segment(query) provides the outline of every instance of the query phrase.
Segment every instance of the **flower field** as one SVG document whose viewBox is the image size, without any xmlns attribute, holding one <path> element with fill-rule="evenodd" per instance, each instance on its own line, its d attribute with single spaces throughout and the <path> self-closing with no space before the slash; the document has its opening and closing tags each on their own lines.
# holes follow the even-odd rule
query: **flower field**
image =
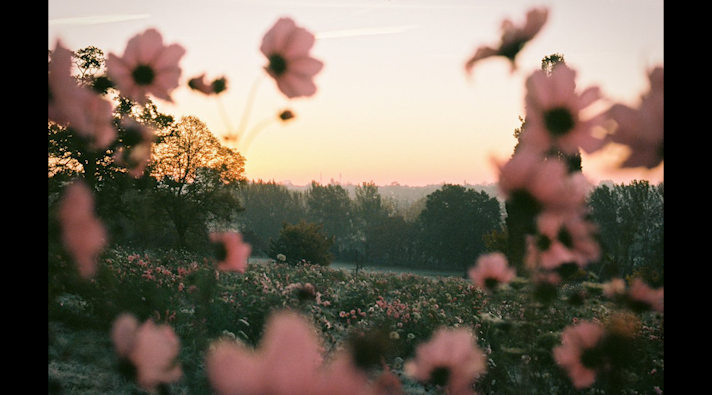
<svg viewBox="0 0 712 395">
<path fill-rule="evenodd" d="M 486 368 L 474 384 L 478 394 L 524 394 L 609 393 L 646 394 L 661 393 L 664 388 L 663 314 L 653 311 L 634 310 L 607 296 L 604 285 L 582 276 L 559 287 L 554 297 L 543 301 L 535 298 L 534 285 L 520 277 L 493 292 L 485 292 L 464 278 L 347 270 L 310 265 L 293 266 L 251 260 L 244 273 L 217 270 L 207 258 L 174 251 L 139 254 L 113 249 L 102 254 L 95 278 L 90 283 L 74 279 L 69 262 L 50 271 L 50 284 L 64 284 L 55 289 L 50 286 L 49 321 L 49 393 L 97 394 L 143 393 L 130 378 L 131 370 L 117 356 L 110 335 L 112 323 L 121 313 L 130 312 L 137 318 L 171 326 L 179 339 L 180 351 L 177 357 L 183 372 L 181 379 L 160 388 L 162 392 L 176 394 L 214 394 L 206 372 L 206 356 L 219 340 L 259 349 L 268 320 L 278 311 L 293 311 L 313 326 L 323 359 L 328 360 L 346 348 L 352 349 L 371 379 L 395 376 L 406 394 L 437 394 L 446 392 L 436 384 L 421 384 L 406 373 L 407 363 L 415 358 L 417 347 L 428 341 L 439 327 L 471 329 L 486 359 Z M 554 349 L 561 345 L 564 328 L 582 322 L 596 322 L 626 338 L 618 351 L 623 368 L 600 370 L 595 384 L 576 390 L 564 368 L 554 360 Z"/>
</svg>

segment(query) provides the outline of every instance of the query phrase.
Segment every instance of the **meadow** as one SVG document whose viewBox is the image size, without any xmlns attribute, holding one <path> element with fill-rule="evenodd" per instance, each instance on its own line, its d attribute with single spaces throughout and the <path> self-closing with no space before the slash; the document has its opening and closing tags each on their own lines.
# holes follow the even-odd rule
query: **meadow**
<svg viewBox="0 0 712 395">
<path fill-rule="evenodd" d="M 258 348 L 266 320 L 274 311 L 292 310 L 310 320 L 319 335 L 325 358 L 366 333 L 379 335 L 370 337 L 369 372 L 374 377 L 386 370 L 397 376 L 406 394 L 444 394 L 437 386 L 417 383 L 404 373 L 404 363 L 414 356 L 415 348 L 441 327 L 471 327 L 487 359 L 487 370 L 474 385 L 478 394 L 655 394 L 664 391 L 663 314 L 651 311 L 633 311 L 604 296 L 603 285 L 584 273 L 556 289 L 554 296 L 544 301 L 534 297 L 536 291 L 529 279 L 517 278 L 495 292 L 484 292 L 463 276 L 428 275 L 375 270 L 352 270 L 345 263 L 329 267 L 310 265 L 291 266 L 267 260 L 251 259 L 245 273 L 217 271 L 206 257 L 171 250 L 140 254 L 122 249 L 109 249 L 102 254 L 95 277 L 90 283 L 74 277 L 70 261 L 57 257 L 60 263 L 50 271 L 48 393 L 95 394 L 135 394 L 146 393 L 129 378 L 130 373 L 117 357 L 110 336 L 111 323 L 120 313 L 131 312 L 142 321 L 149 318 L 172 327 L 180 340 L 179 361 L 183 371 L 181 379 L 161 389 L 170 394 L 213 394 L 205 369 L 205 354 L 216 339 L 228 339 Z M 565 371 L 553 361 L 552 349 L 561 343 L 562 330 L 569 325 L 589 319 L 626 332 L 629 340 L 620 351 L 626 359 L 625 369 L 617 369 L 610 376 L 600 375 L 595 384 L 585 389 L 574 389 Z"/>
</svg>

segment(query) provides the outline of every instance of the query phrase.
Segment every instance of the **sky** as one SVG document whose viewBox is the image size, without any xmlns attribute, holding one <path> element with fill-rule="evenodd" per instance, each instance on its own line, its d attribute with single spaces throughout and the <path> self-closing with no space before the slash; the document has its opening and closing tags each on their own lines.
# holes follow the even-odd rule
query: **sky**
<svg viewBox="0 0 712 395">
<path fill-rule="evenodd" d="M 648 88 L 647 71 L 656 66 L 664 66 L 663 0 L 161 0 L 98 1 L 94 0 L 48 0 L 48 49 L 53 49 L 59 39 L 71 51 L 91 46 L 121 56 L 129 38 L 151 27 L 160 30 L 165 44 L 180 43 L 187 51 L 181 62 L 181 86 L 172 92 L 173 104 L 155 99 L 159 111 L 177 117 L 196 115 L 218 138 L 245 127 L 240 150 L 246 158 L 246 178 L 305 185 L 313 181 L 411 185 L 496 183 L 497 171 L 494 162 L 508 159 L 517 140 L 512 136 L 524 114 L 524 81 L 541 66 L 541 58 L 554 53 L 563 54 L 567 65 L 577 71 L 577 89 L 599 86 L 609 105 L 616 102 L 634 106 Z M 314 79 L 318 89 L 315 95 L 291 100 L 282 95 L 263 68 L 267 61 L 259 50 L 262 37 L 280 17 L 289 17 L 318 37 L 310 55 L 324 62 L 324 68 Z M 500 25 L 505 17 L 519 25 L 531 7 L 550 7 L 549 20 L 540 33 L 518 54 L 516 71 L 512 73 L 508 61 L 491 57 L 478 63 L 469 78 L 463 69 L 466 61 L 480 45 L 496 45 L 501 37 Z M 612 147 L 582 158 L 583 172 L 594 185 L 605 179 L 619 184 L 643 179 L 655 184 L 663 180 L 663 164 L 655 169 L 619 170 L 615 165 L 626 152 L 619 147 Z M 187 89 L 187 80 L 205 73 L 207 79 L 225 76 L 229 90 L 215 99 Z M 277 121 L 276 114 L 285 109 L 291 109 L 297 116 L 288 122 Z"/>
</svg>

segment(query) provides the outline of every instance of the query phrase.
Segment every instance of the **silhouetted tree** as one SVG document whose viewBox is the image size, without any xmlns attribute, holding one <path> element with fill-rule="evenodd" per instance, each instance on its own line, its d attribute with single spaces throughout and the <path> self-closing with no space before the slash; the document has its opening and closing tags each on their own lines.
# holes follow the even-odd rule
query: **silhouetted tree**
<svg viewBox="0 0 712 395">
<path fill-rule="evenodd" d="M 319 224 L 323 224 L 323 231 L 327 234 L 335 237 L 335 240 L 333 252 L 337 258 L 346 258 L 351 259 L 356 258 L 353 254 L 357 250 L 356 241 L 354 237 L 354 218 L 353 203 L 349 195 L 347 190 L 340 185 L 329 185 L 323 186 L 316 182 L 312 182 L 306 194 L 307 215 L 310 222 Z"/>
<path fill-rule="evenodd" d="M 301 221 L 295 224 L 290 224 L 284 223 L 279 236 L 276 240 L 270 240 L 268 255 L 275 260 L 280 261 L 283 254 L 286 263 L 297 264 L 304 262 L 318 265 L 327 266 L 331 264 L 333 257 L 330 250 L 334 242 L 334 237 L 325 235 L 322 230 L 323 225 Z"/>
<path fill-rule="evenodd" d="M 418 221 L 422 230 L 423 246 L 431 257 L 445 265 L 464 269 L 473 264 L 479 254 L 483 253 L 485 249 L 483 237 L 493 229 L 499 229 L 501 225 L 501 218 L 500 205 L 497 199 L 489 196 L 486 192 L 480 192 L 457 185 L 445 184 L 443 187 L 427 196 L 426 206 L 419 216 Z"/>
</svg>

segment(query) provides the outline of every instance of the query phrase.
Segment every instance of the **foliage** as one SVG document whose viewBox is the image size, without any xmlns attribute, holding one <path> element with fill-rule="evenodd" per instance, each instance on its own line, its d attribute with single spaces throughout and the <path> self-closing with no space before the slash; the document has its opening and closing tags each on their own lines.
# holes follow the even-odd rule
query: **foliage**
<svg viewBox="0 0 712 395">
<path fill-rule="evenodd" d="M 323 225 L 321 224 L 308 223 L 303 220 L 295 224 L 284 223 L 279 236 L 276 240 L 270 240 L 268 254 L 271 258 L 282 260 L 291 264 L 307 263 L 327 266 L 331 264 L 333 257 L 330 250 L 334 242 L 334 237 L 325 235 L 322 231 Z M 280 259 L 281 255 L 285 258 Z"/>
<path fill-rule="evenodd" d="M 488 371 L 477 383 L 478 393 L 501 394 L 577 394 L 563 371 L 552 360 L 551 349 L 561 342 L 561 329 L 575 321 L 596 320 L 604 323 L 625 319 L 635 331 L 630 350 L 634 358 L 621 375 L 618 392 L 611 390 L 607 381 L 601 380 L 589 389 L 590 393 L 651 393 L 656 386 L 664 390 L 664 336 L 662 315 L 657 313 L 629 313 L 602 294 L 600 284 L 584 282 L 565 285 L 550 305 L 537 305 L 530 302 L 531 283 L 523 279 L 496 293 L 484 293 L 467 280 L 455 277 L 427 277 L 415 275 L 365 271 L 353 272 L 316 265 L 292 265 L 276 262 L 252 261 L 245 273 L 216 272 L 209 258 L 172 249 L 138 254 L 122 248 L 104 252 L 100 273 L 94 281 L 63 290 L 49 304 L 49 381 L 64 388 L 85 388 L 86 393 L 128 393 L 133 386 L 120 377 L 116 369 L 118 362 L 108 336 L 112 318 L 125 311 L 172 325 L 180 339 L 184 378 L 172 386 L 172 393 L 211 394 L 201 362 L 205 343 L 220 338 L 237 339 L 251 346 L 259 345 L 266 317 L 275 310 L 292 309 L 306 315 L 314 325 L 324 343 L 324 352 L 328 355 L 346 344 L 353 334 L 377 329 L 388 332 L 392 350 L 383 361 L 383 366 L 396 374 L 409 394 L 437 394 L 437 389 L 411 381 L 404 373 L 403 362 L 413 355 L 416 346 L 426 340 L 440 326 L 469 326 L 474 329 L 479 346 L 487 353 Z M 80 373 L 102 372 L 99 376 Z"/>
</svg>

